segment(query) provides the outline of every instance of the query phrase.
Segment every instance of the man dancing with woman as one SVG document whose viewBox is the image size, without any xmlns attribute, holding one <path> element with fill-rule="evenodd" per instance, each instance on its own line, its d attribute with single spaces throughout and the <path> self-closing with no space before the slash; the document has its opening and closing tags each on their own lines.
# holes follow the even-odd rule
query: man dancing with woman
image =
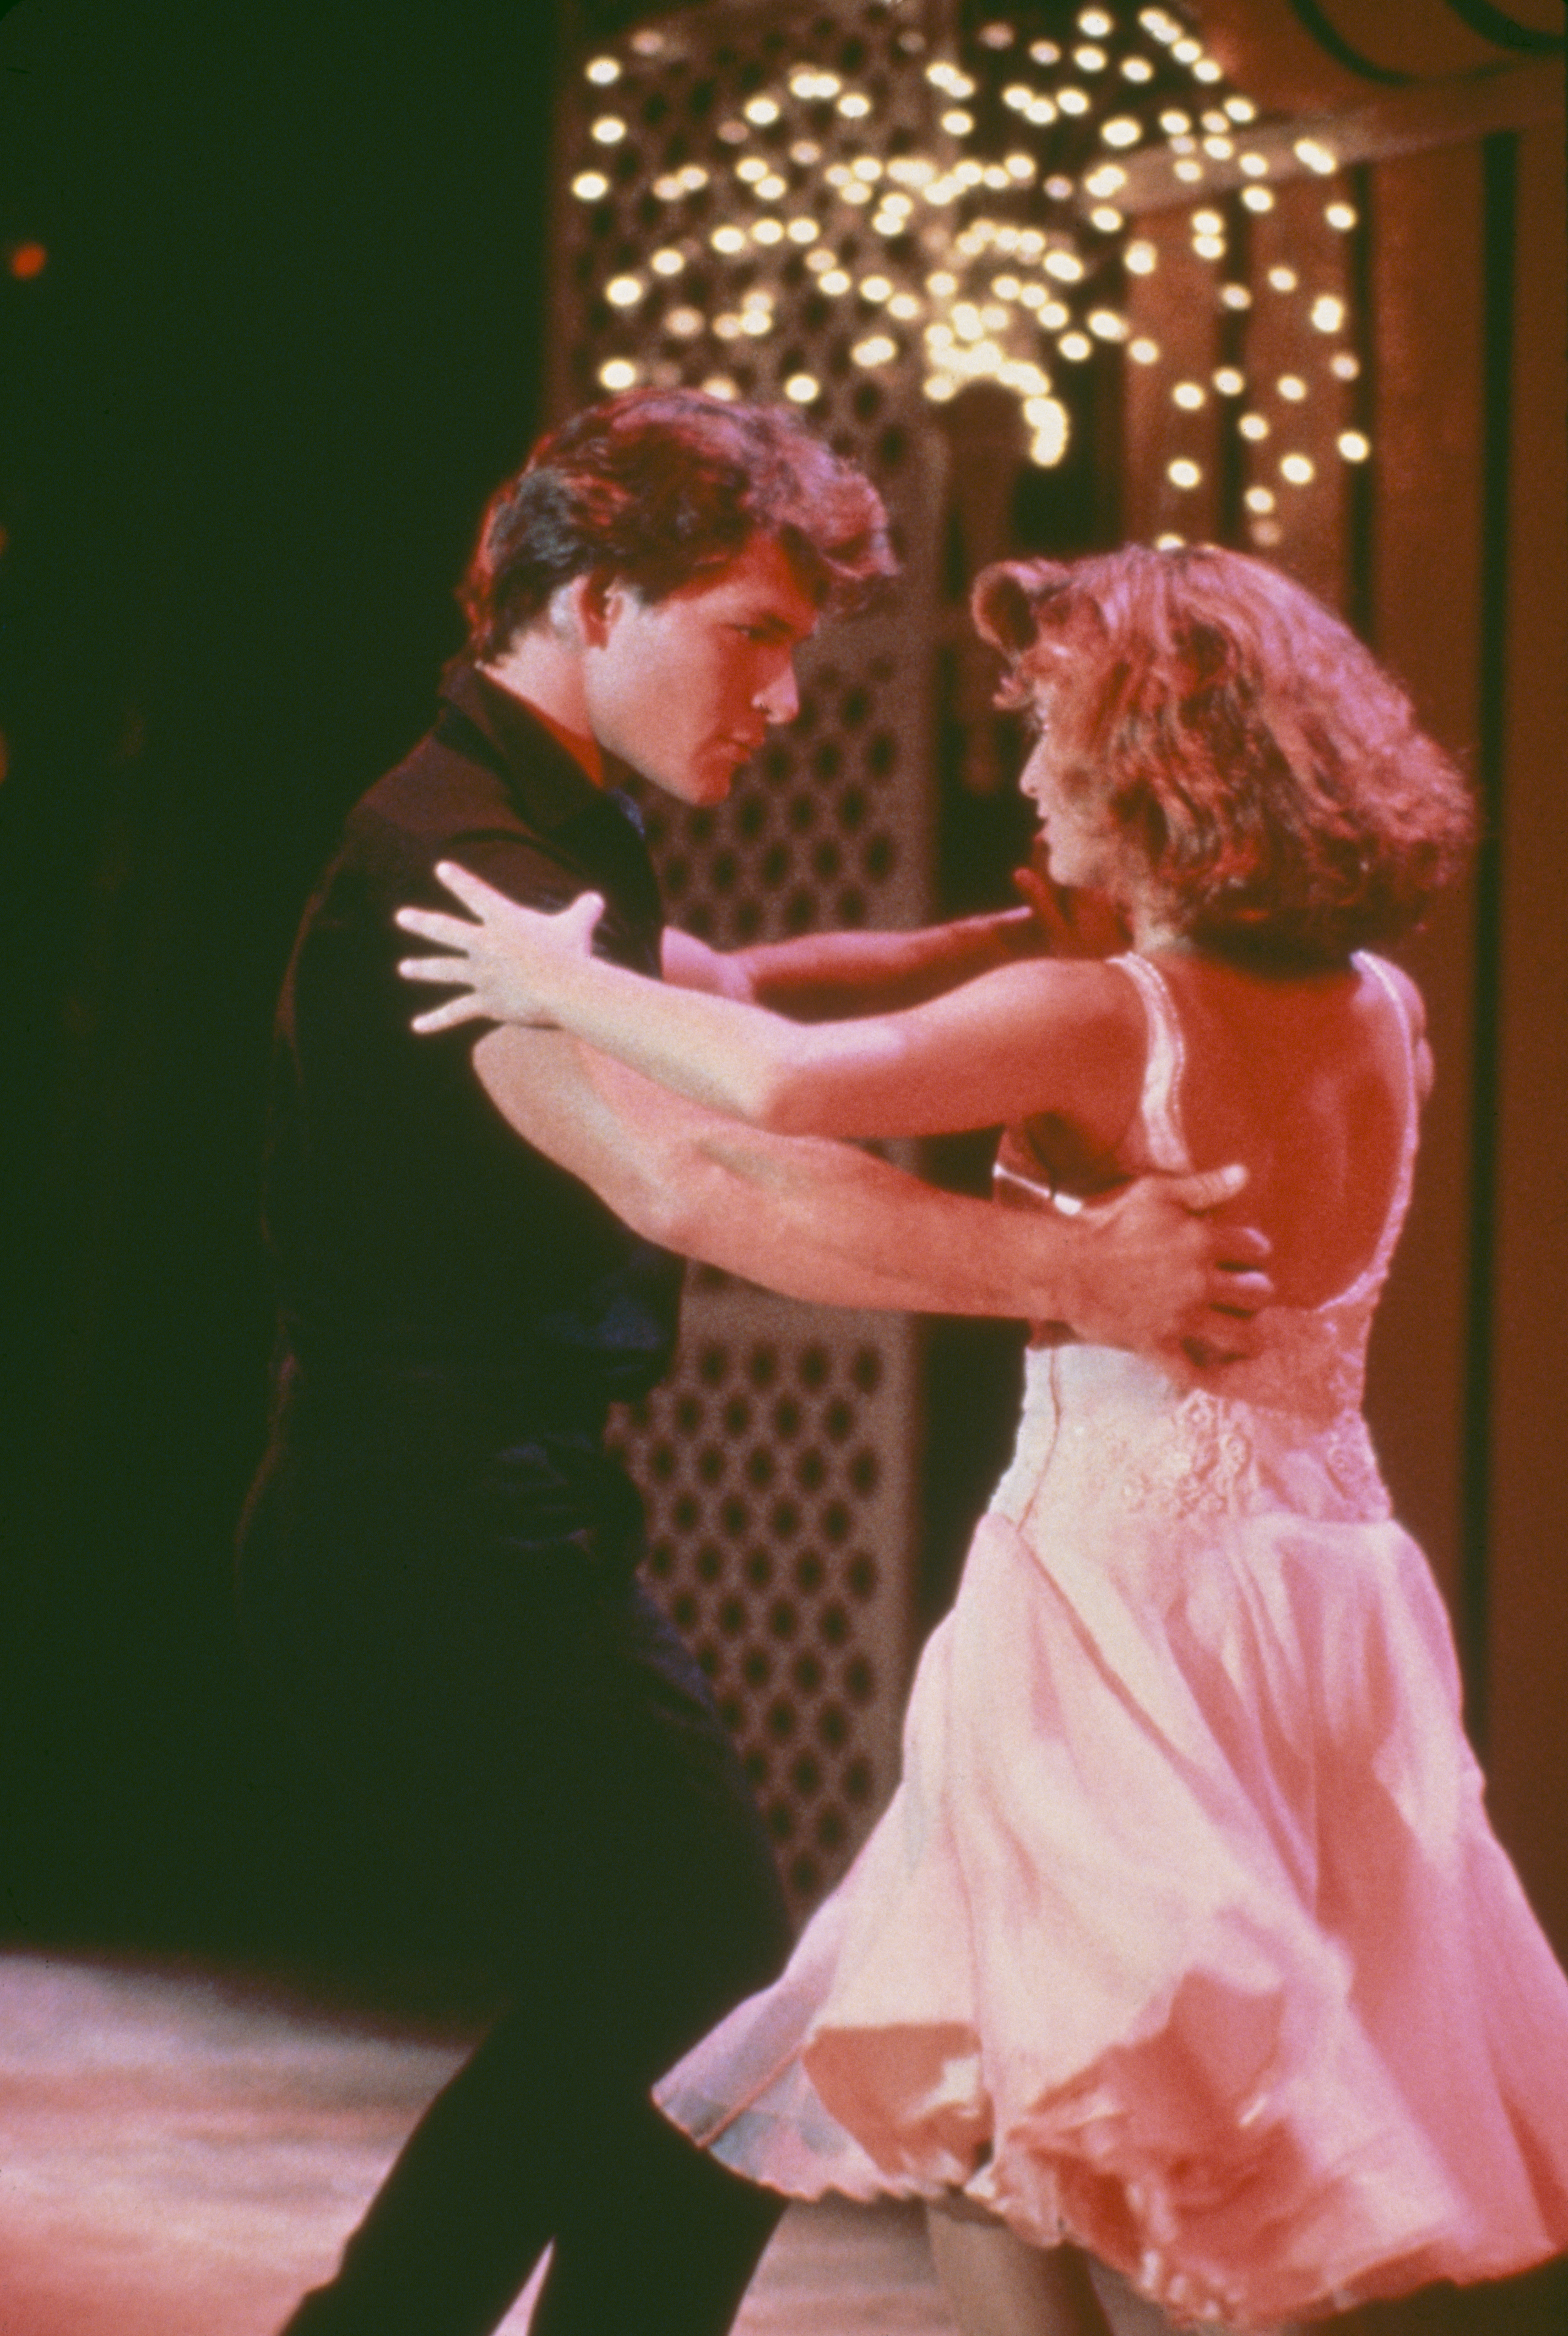
<svg viewBox="0 0 1568 2336">
<path fill-rule="evenodd" d="M 1147 1350 L 1245 1351 L 1251 1314 L 1269 1295 L 1258 1235 L 1202 1217 L 1242 1175 L 1143 1180 L 1089 1219 L 1012 1215 L 929 1188 L 850 1145 L 774 1136 L 681 1101 L 557 1032 L 502 1029 L 434 1044 L 411 1035 L 392 914 L 406 900 L 439 900 L 432 862 L 458 856 L 516 900 L 554 909 L 591 889 L 609 903 L 599 941 L 623 967 L 816 1011 L 826 999 L 919 998 L 1039 944 L 1026 910 L 916 934 L 821 937 L 725 959 L 666 928 L 637 813 L 615 783 L 626 766 L 683 803 L 716 803 L 771 725 L 792 717 L 800 642 L 892 568 L 882 507 L 868 482 L 784 414 L 686 393 L 634 392 L 564 423 L 492 496 L 461 593 L 470 638 L 448 671 L 433 729 L 356 806 L 300 929 L 279 1008 L 264 1213 L 280 1313 L 272 1435 L 240 1533 L 242 1616 L 265 1690 L 346 1843 L 443 1920 L 467 1968 L 483 1970 L 504 2007 L 487 2037 L 422 2117 L 329 2280 L 299 2303 L 289 2336 L 485 2336 L 551 2246 L 537 2336 L 721 2336 L 779 2211 L 656 2115 L 653 2078 L 784 1960 L 789 1928 L 762 1824 L 696 1664 L 636 1578 L 642 1543 L 638 1498 L 603 1445 L 608 1408 L 654 1386 L 673 1353 L 683 1254 L 839 1304 L 1066 1318 L 1088 1335 Z"/>
<path fill-rule="evenodd" d="M 802 1027 L 734 998 L 662 988 L 590 955 L 598 900 L 532 916 L 450 863 L 437 872 L 477 922 L 416 910 L 399 921 L 449 953 L 402 968 L 458 993 L 420 1018 L 430 1031 L 478 1017 L 551 1026 L 702 1106 L 779 1134 L 881 1137 L 1005 1123 L 998 1198 L 1031 1206 L 1084 1201 L 1150 1170 L 1241 1160 L 1279 1291 L 1251 1357 L 1205 1376 L 1036 1323 L 1016 1455 L 977 1532 L 953 1609 L 926 1646 L 909 1704 L 902 1785 L 847 1877 L 810 1923 L 782 1978 L 732 2012 L 657 2088 L 665 2113 L 729 2167 L 788 2195 L 916 2196 L 928 2202 L 937 2261 L 965 2330 L 1091 2336 L 1107 2324 L 1086 2263 L 1096 2257 L 1177 2321 L 1258 2329 L 1447 2281 L 1494 2279 L 1568 2247 L 1568 1987 L 1486 1823 L 1446 1620 L 1421 1554 L 1394 1521 L 1360 1411 L 1367 1337 L 1407 1203 L 1428 1066 L 1418 994 L 1372 947 L 1398 940 L 1463 861 L 1471 820 L 1463 787 L 1392 681 L 1337 620 L 1279 573 L 1239 553 L 1132 549 L 1074 563 L 1003 566 L 979 579 L 975 610 L 1037 734 L 1021 784 L 1040 812 L 1051 878 L 1113 900 L 1133 946 L 1106 961 L 1018 959 L 903 1011 Z"/>
</svg>

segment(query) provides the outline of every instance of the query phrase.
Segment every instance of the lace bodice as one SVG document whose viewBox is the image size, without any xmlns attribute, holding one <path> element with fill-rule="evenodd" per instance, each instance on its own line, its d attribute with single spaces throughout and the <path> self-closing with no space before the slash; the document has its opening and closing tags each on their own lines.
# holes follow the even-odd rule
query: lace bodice
<svg viewBox="0 0 1568 2336">
<path fill-rule="evenodd" d="M 1264 1506 L 1345 1522 L 1387 1516 L 1389 1505 L 1360 1409 L 1369 1328 L 1408 1204 L 1417 1143 L 1417 1101 L 1414 1041 L 1405 1003 L 1389 968 L 1363 953 L 1356 966 L 1381 987 L 1396 1015 L 1405 1045 L 1406 1108 L 1400 1161 L 1384 1223 L 1368 1265 L 1343 1291 L 1314 1308 L 1275 1305 L 1260 1319 L 1261 1346 L 1257 1355 L 1213 1374 L 1211 1383 L 1185 1389 L 1154 1362 L 1106 1349 L 1073 1346 L 1031 1348 L 1018 1454 L 992 1504 L 1018 1522 L 1049 1484 L 1050 1495 L 1126 1516 L 1201 1520 Z M 1193 1165 L 1181 1120 L 1181 1086 L 1185 1056 L 1180 1019 L 1166 983 L 1150 960 L 1130 953 L 1114 960 L 1135 984 L 1145 1006 L 1149 1040 L 1139 1109 L 1147 1157 L 1160 1170 L 1186 1173 Z"/>
</svg>

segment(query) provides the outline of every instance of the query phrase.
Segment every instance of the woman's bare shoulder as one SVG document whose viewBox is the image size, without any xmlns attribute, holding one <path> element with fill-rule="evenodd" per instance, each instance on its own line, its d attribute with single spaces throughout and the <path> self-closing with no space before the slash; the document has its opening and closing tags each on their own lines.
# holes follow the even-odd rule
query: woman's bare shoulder
<svg viewBox="0 0 1568 2336">
<path fill-rule="evenodd" d="M 1430 1091 L 1434 1074 L 1433 1056 L 1428 1043 L 1425 998 L 1417 983 L 1405 969 L 1386 958 L 1363 955 L 1362 964 L 1372 970 L 1363 974 L 1363 1002 L 1368 1011 L 1375 1011 L 1390 988 L 1404 1013 L 1417 1093 L 1423 1102 Z"/>
<path fill-rule="evenodd" d="M 1405 969 L 1389 959 L 1363 951 L 1359 959 L 1359 965 L 1375 969 L 1371 987 L 1378 987 L 1378 978 L 1394 991 L 1405 1008 L 1414 1035 L 1419 1037 L 1425 1035 L 1427 1017 L 1424 996 L 1415 980 Z"/>
</svg>

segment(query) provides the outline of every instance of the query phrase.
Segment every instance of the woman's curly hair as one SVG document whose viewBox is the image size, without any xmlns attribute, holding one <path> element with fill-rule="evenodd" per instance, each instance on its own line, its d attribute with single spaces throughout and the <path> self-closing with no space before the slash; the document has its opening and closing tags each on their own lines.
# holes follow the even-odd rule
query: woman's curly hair
<svg viewBox="0 0 1568 2336">
<path fill-rule="evenodd" d="M 1037 706 L 1061 751 L 1063 779 L 1099 796 L 1147 861 L 1156 895 L 1193 941 L 1232 958 L 1286 963 L 1339 962 L 1354 948 L 1397 939 L 1465 864 L 1475 827 L 1470 795 L 1454 764 L 1417 727 L 1407 696 L 1338 618 L 1279 570 L 1241 553 L 1206 545 L 1161 551 L 1135 545 L 1063 565 L 1045 560 L 994 565 L 977 579 L 971 605 L 979 631 L 1010 661 L 999 702 Z"/>
<path fill-rule="evenodd" d="M 870 482 L 783 410 L 730 403 L 695 390 L 635 390 L 579 414 L 538 443 L 524 467 L 492 495 L 457 598 L 469 624 L 469 656 L 493 657 L 543 609 L 559 587 L 587 571 L 602 570 L 624 579 L 651 602 L 734 560 L 759 532 L 778 539 L 806 589 L 824 607 L 855 604 L 875 580 L 896 571 L 885 509 Z"/>
</svg>

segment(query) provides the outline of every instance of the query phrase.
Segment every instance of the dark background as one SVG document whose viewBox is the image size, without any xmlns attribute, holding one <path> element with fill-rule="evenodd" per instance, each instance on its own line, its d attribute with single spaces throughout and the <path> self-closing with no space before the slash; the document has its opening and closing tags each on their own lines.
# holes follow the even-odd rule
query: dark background
<svg viewBox="0 0 1568 2336">
<path fill-rule="evenodd" d="M 486 491 L 525 451 L 538 419 L 552 11 L 524 0 L 404 12 L 330 3 L 246 12 L 177 0 L 120 8 L 82 0 L 24 0 L 0 21 L 0 258 L 32 241 L 48 252 L 42 274 L 0 280 L 0 718 L 9 769 L 0 797 L 10 975 L 4 1118 L 12 1165 L 4 1412 L 9 1445 L 0 1809 L 0 1936 L 272 1958 L 395 1943 L 378 1908 L 320 1850 L 265 1762 L 230 1636 L 228 1546 L 262 1435 L 268 1309 L 257 1241 L 257 1175 L 269 1012 L 294 920 L 348 803 L 427 725 L 438 667 L 462 638 L 451 591 Z"/>
</svg>

